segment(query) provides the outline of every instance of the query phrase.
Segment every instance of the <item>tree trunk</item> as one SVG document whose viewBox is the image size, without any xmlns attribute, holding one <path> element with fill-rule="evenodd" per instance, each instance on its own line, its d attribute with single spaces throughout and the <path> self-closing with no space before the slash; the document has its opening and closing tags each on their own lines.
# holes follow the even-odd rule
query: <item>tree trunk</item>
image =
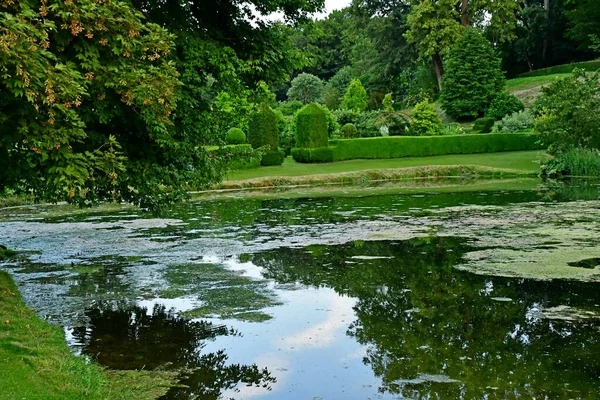
<svg viewBox="0 0 600 400">
<path fill-rule="evenodd" d="M 543 42 L 542 57 L 544 65 L 544 66 L 548 66 L 546 59 L 547 58 L 548 44 L 549 40 L 548 39 L 548 34 L 546 31 L 545 36 Z M 550 0 L 544 0 L 544 8 L 545 12 L 546 28 L 548 25 L 550 13 Z"/>
<path fill-rule="evenodd" d="M 464 27 L 468 27 L 469 25 L 469 19 L 467 11 L 468 9 L 468 0 L 462 0 L 461 7 L 461 22 Z"/>
<path fill-rule="evenodd" d="M 439 90 L 442 91 L 442 80 L 444 73 L 444 71 L 441 57 L 440 55 L 436 53 L 436 54 L 432 55 L 432 61 L 434 69 L 436 73 L 436 78 L 437 76 Z"/>
</svg>

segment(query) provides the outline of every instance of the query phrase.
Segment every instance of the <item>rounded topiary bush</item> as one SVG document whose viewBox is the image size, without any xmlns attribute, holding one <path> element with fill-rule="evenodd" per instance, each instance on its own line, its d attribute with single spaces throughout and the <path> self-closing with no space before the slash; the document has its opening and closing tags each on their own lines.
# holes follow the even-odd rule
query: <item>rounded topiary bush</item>
<svg viewBox="0 0 600 400">
<path fill-rule="evenodd" d="M 279 137 L 277 123 L 277 116 L 271 108 L 265 105 L 261 105 L 251 114 L 249 122 L 248 140 L 254 149 L 263 147 L 267 147 L 267 153 L 264 154 L 261 161 L 261 165 L 280 165 L 283 161 L 285 154 L 278 149 L 279 143 Z"/>
<path fill-rule="evenodd" d="M 524 105 L 517 97 L 509 93 L 501 92 L 493 99 L 485 113 L 485 117 L 490 118 L 494 118 L 495 120 L 499 120 L 508 115 L 519 112 L 525 109 Z"/>
<path fill-rule="evenodd" d="M 231 128 L 227 133 L 225 138 L 225 142 L 230 145 L 242 144 L 246 142 L 246 136 L 244 132 L 240 129 L 238 128 Z"/>
<path fill-rule="evenodd" d="M 319 106 L 313 103 L 306 106 L 296 115 L 296 147 L 301 148 L 309 148 L 328 147 L 328 123 L 325 111 Z"/>
<path fill-rule="evenodd" d="M 341 129 L 342 137 L 345 138 L 354 138 L 358 136 L 357 133 L 358 133 L 357 129 L 355 125 L 351 123 L 346 123 Z"/>
<path fill-rule="evenodd" d="M 485 118 L 480 118 L 475 121 L 474 124 L 473 129 L 473 133 L 489 133 L 491 132 L 493 128 L 495 123 L 495 119 L 494 118 L 490 118 L 484 117 Z"/>
</svg>

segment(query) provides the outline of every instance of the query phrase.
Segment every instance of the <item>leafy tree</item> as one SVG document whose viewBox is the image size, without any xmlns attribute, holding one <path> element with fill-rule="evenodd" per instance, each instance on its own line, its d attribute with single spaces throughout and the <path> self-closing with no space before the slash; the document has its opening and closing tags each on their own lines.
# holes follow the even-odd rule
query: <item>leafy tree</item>
<svg viewBox="0 0 600 400">
<path fill-rule="evenodd" d="M 467 29 L 458 41 L 448 57 L 446 72 L 444 79 L 444 89 L 441 94 L 442 107 L 449 116 L 456 119 L 475 118 L 483 114 L 493 99 L 503 90 L 505 83 L 504 76 L 500 69 L 500 60 L 496 58 L 490 43 L 479 33 L 473 29 Z"/>
<path fill-rule="evenodd" d="M 313 75 L 305 73 L 302 73 L 292 80 L 292 85 L 287 93 L 288 99 L 292 101 L 296 100 L 306 104 L 313 102 L 321 102 L 322 100 L 324 87 L 322 81 L 317 77 Z"/>
<path fill-rule="evenodd" d="M 368 101 L 367 94 L 366 90 L 358 79 L 353 79 L 350 84 L 344 96 L 343 104 L 345 109 L 350 110 L 359 111 L 363 111 L 366 109 Z"/>
<path fill-rule="evenodd" d="M 600 24 L 597 23 L 600 21 L 600 3 L 593 0 L 567 0 L 567 6 L 566 15 L 571 25 L 568 35 L 580 44 L 580 48 L 586 50 L 593 49 L 597 44 L 596 40 L 600 35 Z"/>
<path fill-rule="evenodd" d="M 412 129 L 414 134 L 419 135 L 439 135 L 442 131 L 442 122 L 436 110 L 427 100 L 416 105 L 411 113 L 412 121 Z"/>
<path fill-rule="evenodd" d="M 541 135 L 543 142 L 549 145 L 549 151 L 553 154 L 558 154 L 571 147 L 600 148 L 600 86 L 599 81 L 600 77 L 599 73 L 587 74 L 582 70 L 575 70 L 571 76 L 561 79 L 546 87 L 542 88 L 542 94 L 535 103 L 535 112 L 538 117 L 535 123 L 535 130 Z"/>
<path fill-rule="evenodd" d="M 500 120 L 505 116 L 524 110 L 525 106 L 517 97 L 511 94 L 504 92 L 500 92 L 493 98 L 488 109 L 485 112 L 485 116 L 496 120 Z"/>
</svg>

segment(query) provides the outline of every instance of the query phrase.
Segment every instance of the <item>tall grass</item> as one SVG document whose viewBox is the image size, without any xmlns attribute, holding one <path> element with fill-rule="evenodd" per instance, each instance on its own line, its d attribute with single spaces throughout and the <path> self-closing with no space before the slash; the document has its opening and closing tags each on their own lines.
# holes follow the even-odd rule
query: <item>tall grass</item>
<svg viewBox="0 0 600 400">
<path fill-rule="evenodd" d="M 581 148 L 572 148 L 555 157 L 542 166 L 542 174 L 550 176 L 564 175 L 586 177 L 596 177 L 600 176 L 600 154 L 598 150 Z"/>
</svg>

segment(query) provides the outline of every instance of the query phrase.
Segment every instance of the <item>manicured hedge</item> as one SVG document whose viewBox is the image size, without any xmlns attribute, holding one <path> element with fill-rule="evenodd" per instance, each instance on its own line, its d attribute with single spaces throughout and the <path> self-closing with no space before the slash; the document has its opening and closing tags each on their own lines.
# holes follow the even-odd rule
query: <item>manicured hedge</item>
<svg viewBox="0 0 600 400">
<path fill-rule="evenodd" d="M 538 136 L 533 134 L 511 133 L 507 134 L 495 133 L 493 134 L 475 134 L 436 136 L 415 136 L 344 139 L 330 141 L 330 145 L 333 150 L 333 160 L 338 161 L 354 159 L 377 159 L 432 156 L 436 155 L 486 153 L 509 151 L 535 150 L 544 148 L 538 141 Z"/>
<path fill-rule="evenodd" d="M 579 68 L 584 69 L 588 71 L 595 71 L 600 69 L 600 60 L 592 60 L 594 61 L 581 62 L 577 63 L 565 64 L 547 68 L 536 70 L 526 73 L 521 74 L 516 77 L 520 78 L 529 77 L 533 77 L 557 74 L 566 73 L 571 73 L 575 68 Z"/>
<path fill-rule="evenodd" d="M 316 104 L 310 104 L 305 107 L 297 114 L 296 131 L 295 140 L 296 138 L 296 145 L 300 148 L 311 148 L 326 147 L 328 143 L 328 129 L 327 118 L 324 110 Z"/>
<path fill-rule="evenodd" d="M 271 151 L 264 154 L 260 162 L 260 165 L 265 166 L 270 166 L 281 165 L 283 162 L 285 158 L 285 152 L 281 150 L 276 150 L 278 151 Z"/>
<path fill-rule="evenodd" d="M 321 147 L 319 148 L 293 148 L 291 154 L 295 161 L 302 163 L 310 163 L 333 162 L 333 149 L 326 147 Z"/>
</svg>

